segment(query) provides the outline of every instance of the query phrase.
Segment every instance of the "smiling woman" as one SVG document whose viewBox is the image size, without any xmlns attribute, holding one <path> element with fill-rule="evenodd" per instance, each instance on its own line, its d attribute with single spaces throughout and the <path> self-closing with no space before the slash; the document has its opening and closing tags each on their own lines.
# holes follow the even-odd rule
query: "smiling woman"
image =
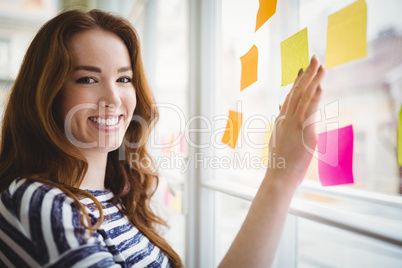
<svg viewBox="0 0 402 268">
<path fill-rule="evenodd" d="M 130 23 L 123 19 L 97 10 L 88 12 L 70 11 L 60 14 L 42 27 L 30 45 L 10 95 L 3 122 L 0 159 L 0 189 L 1 193 L 0 212 L 0 266 L 14 267 L 53 266 L 57 267 L 84 266 L 108 267 L 119 264 L 125 267 L 136 265 L 158 267 L 182 267 L 180 258 L 156 231 L 156 225 L 165 223 L 150 210 L 149 201 L 158 183 L 158 177 L 150 169 L 125 160 L 124 154 L 138 154 L 143 159 L 148 159 L 149 155 L 144 145 L 136 147 L 122 145 L 123 139 L 129 144 L 134 144 L 148 135 L 159 114 L 152 106 L 154 100 L 144 75 L 137 35 Z M 133 115 L 141 117 L 146 125 L 131 120 Z"/>
</svg>

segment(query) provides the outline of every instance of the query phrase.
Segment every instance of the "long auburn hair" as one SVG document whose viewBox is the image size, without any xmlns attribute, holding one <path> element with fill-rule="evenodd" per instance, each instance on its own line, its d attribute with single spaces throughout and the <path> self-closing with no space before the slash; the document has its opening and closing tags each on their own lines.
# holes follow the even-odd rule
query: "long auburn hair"
<svg viewBox="0 0 402 268">
<path fill-rule="evenodd" d="M 99 10 L 84 11 L 73 10 L 62 13 L 46 23 L 35 36 L 28 49 L 10 94 L 3 121 L 0 150 L 0 192 L 4 191 L 16 177 L 24 177 L 56 186 L 75 200 L 81 211 L 81 221 L 84 226 L 92 231 L 99 227 L 103 219 L 102 213 L 99 221 L 93 227 L 83 205 L 79 203 L 79 197 L 89 197 L 94 201 L 101 213 L 101 205 L 93 196 L 79 188 L 88 168 L 88 164 L 84 156 L 69 142 L 57 117 L 58 111 L 57 98 L 60 91 L 74 70 L 74 56 L 68 46 L 69 41 L 74 34 L 87 30 L 97 28 L 113 33 L 123 40 L 129 52 L 133 73 L 133 85 L 136 90 L 137 104 L 133 115 L 140 117 L 147 127 L 132 120 L 125 135 L 125 141 L 118 149 L 108 153 L 105 181 L 105 187 L 111 189 L 114 194 L 113 202 L 120 205 L 122 211 L 134 226 L 167 255 L 172 267 L 183 267 L 180 258 L 162 237 L 158 233 L 156 228 L 159 224 L 167 225 L 162 219 L 153 213 L 150 207 L 150 200 L 154 193 L 159 181 L 158 176 L 146 162 L 152 162 L 144 142 L 158 118 L 158 112 L 154 105 L 154 98 L 146 79 L 141 58 L 139 41 L 136 31 L 128 21 L 122 18 Z M 143 163 L 131 161 L 130 154 L 135 154 Z M 129 144 L 140 144 L 135 148 Z"/>
</svg>

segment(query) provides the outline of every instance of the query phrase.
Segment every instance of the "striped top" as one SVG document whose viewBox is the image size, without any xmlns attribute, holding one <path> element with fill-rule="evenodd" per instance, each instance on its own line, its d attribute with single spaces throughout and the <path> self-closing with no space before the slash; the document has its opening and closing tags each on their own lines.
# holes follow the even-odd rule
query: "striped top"
<svg viewBox="0 0 402 268">
<path fill-rule="evenodd" d="M 110 201 L 114 194 L 110 190 L 100 191 L 88 191 L 102 203 L 104 216 L 104 221 L 100 228 L 92 234 L 81 225 L 78 207 L 74 204 L 73 199 L 67 196 L 57 188 L 37 182 L 33 182 L 25 179 L 16 179 L 0 196 L 0 267 L 170 267 L 168 259 L 160 249 L 153 244 L 129 222 L 126 216 L 119 212 L 117 208 Z M 99 212 L 91 199 L 83 197 L 81 203 L 91 205 L 87 210 L 92 222 L 95 223 L 99 217 Z"/>
</svg>

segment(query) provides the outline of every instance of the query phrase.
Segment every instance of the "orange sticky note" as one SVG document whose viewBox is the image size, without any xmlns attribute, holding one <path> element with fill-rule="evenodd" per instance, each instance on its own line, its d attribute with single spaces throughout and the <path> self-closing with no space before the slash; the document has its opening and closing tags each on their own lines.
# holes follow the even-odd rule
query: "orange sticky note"
<svg viewBox="0 0 402 268">
<path fill-rule="evenodd" d="M 229 110 L 229 116 L 224 134 L 222 140 L 222 142 L 228 145 L 233 148 L 235 148 L 240 130 L 242 122 L 242 113 L 239 113 L 235 111 Z"/>
<path fill-rule="evenodd" d="M 280 43 L 281 51 L 282 77 L 282 86 L 285 86 L 294 82 L 301 67 L 304 71 L 308 67 L 309 63 L 308 43 L 308 39 L 307 28 L 304 29 L 290 37 Z"/>
<path fill-rule="evenodd" d="M 360 0 L 333 14 L 328 17 L 327 42 L 325 65 L 326 68 L 328 68 L 367 56 L 367 44 L 366 40 L 367 24 L 367 6 L 365 0 Z"/>
<path fill-rule="evenodd" d="M 278 0 L 259 0 L 259 8 L 257 14 L 256 20 L 256 24 L 255 31 L 257 31 L 268 19 L 274 15 L 276 11 L 277 1 Z"/>
<path fill-rule="evenodd" d="M 240 58 L 242 66 L 241 77 L 241 91 L 250 85 L 257 81 L 258 58 L 258 49 L 254 44 L 253 47 L 244 55 Z"/>
</svg>

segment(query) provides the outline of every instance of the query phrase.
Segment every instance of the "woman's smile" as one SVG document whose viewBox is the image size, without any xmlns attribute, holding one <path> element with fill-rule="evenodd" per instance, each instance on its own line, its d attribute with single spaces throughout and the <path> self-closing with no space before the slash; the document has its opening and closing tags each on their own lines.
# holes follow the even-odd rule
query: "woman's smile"
<svg viewBox="0 0 402 268">
<path fill-rule="evenodd" d="M 107 133 L 114 132 L 118 131 L 122 125 L 121 120 L 122 122 L 123 115 L 109 115 L 105 116 L 92 116 L 88 118 L 90 124 L 100 131 Z"/>
</svg>

